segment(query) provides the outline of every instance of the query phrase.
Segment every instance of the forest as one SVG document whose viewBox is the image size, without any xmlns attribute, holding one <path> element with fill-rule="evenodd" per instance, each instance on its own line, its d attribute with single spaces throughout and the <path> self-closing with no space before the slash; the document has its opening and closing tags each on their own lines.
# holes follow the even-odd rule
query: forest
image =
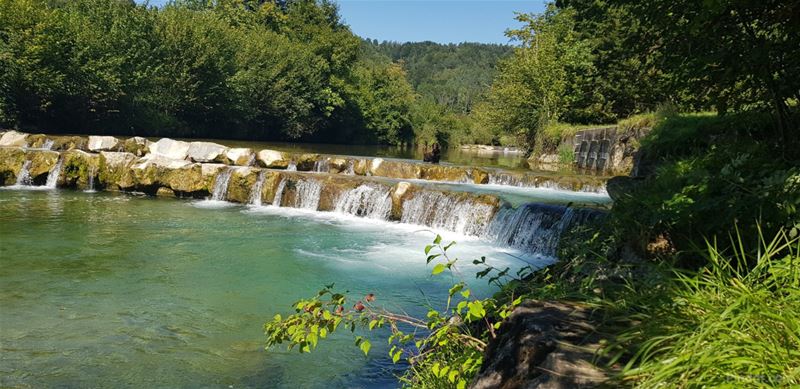
<svg viewBox="0 0 800 389">
<path fill-rule="evenodd" d="M 280 2 L 240 0 L 202 1 L 174 1 L 161 8 L 117 0 L 48 1 L 40 0 L 11 0 L 0 3 L 0 48 L 1 72 L 0 125 L 32 130 L 127 135 L 317 141 L 321 142 L 405 144 L 419 140 L 434 141 L 436 137 L 457 142 L 467 141 L 466 115 L 491 81 L 496 60 L 510 52 L 509 46 L 474 44 L 453 45 L 379 43 L 358 38 L 340 20 L 334 2 L 304 0 Z"/>
</svg>

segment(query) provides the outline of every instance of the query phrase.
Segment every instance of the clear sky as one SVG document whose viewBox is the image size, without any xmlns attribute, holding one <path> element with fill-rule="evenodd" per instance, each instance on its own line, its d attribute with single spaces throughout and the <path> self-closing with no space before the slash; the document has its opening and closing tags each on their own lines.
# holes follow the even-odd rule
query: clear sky
<svg viewBox="0 0 800 389">
<path fill-rule="evenodd" d="M 477 42 L 492 43 L 508 43 L 508 39 L 504 34 L 505 29 L 520 26 L 514 19 L 514 12 L 542 12 L 545 7 L 545 0 L 517 1 L 440 0 L 432 1 L 410 0 L 338 0 L 341 17 L 351 28 L 355 34 L 366 38 L 404 42 L 429 40 L 441 43 Z"/>
<path fill-rule="evenodd" d="M 335 0 L 340 6 L 340 15 L 356 34 L 366 38 L 404 42 L 409 41 L 424 41 L 428 40 L 441 43 L 477 42 L 490 43 L 508 43 L 508 39 L 503 35 L 505 30 L 519 25 L 514 19 L 514 12 L 543 12 L 547 0 L 497 0 L 428 0 Z M 150 0 L 151 5 L 166 4 L 166 0 Z"/>
</svg>

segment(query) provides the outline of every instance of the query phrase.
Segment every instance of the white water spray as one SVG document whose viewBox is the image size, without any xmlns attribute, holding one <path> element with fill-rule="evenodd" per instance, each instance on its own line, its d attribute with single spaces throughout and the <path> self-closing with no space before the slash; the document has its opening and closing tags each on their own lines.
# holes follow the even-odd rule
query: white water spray
<svg viewBox="0 0 800 389">
<path fill-rule="evenodd" d="M 228 189 L 228 185 L 233 171 L 233 167 L 226 167 L 219 172 L 216 176 L 212 193 L 211 200 L 220 201 L 225 201 Z"/>
<path fill-rule="evenodd" d="M 375 219 L 388 220 L 392 205 L 389 189 L 385 186 L 363 184 L 358 187 L 345 192 L 340 196 L 335 207 L 336 212 Z"/>
<path fill-rule="evenodd" d="M 48 174 L 47 179 L 45 186 L 48 188 L 56 188 L 63 164 L 63 157 L 59 155 L 59 157 L 54 167 L 50 170 Z"/>
<path fill-rule="evenodd" d="M 265 180 L 265 171 L 260 171 L 257 179 L 255 183 L 248 202 L 254 206 L 262 206 L 262 193 L 263 187 Z"/>
</svg>

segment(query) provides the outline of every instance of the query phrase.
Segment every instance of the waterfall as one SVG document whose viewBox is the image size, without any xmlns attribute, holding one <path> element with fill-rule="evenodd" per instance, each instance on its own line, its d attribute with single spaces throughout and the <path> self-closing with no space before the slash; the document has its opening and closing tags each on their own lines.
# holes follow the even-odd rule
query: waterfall
<svg viewBox="0 0 800 389">
<path fill-rule="evenodd" d="M 391 211 L 392 203 L 388 188 L 383 186 L 363 184 L 358 187 L 345 192 L 340 196 L 335 207 L 336 212 L 375 219 L 387 220 Z"/>
<path fill-rule="evenodd" d="M 347 175 L 355 175 L 354 168 L 354 161 L 349 159 L 345 173 Z"/>
<path fill-rule="evenodd" d="M 315 210 L 318 208 L 322 186 L 320 182 L 315 180 L 302 180 L 296 183 L 295 208 L 299 208 Z"/>
<path fill-rule="evenodd" d="M 15 186 L 32 186 L 32 179 L 30 176 L 30 169 L 31 161 L 29 160 L 25 160 L 17 176 L 17 180 L 16 181 Z"/>
<path fill-rule="evenodd" d="M 262 199 L 261 201 L 263 187 L 265 180 L 265 171 L 260 171 L 257 179 L 255 183 L 249 199 L 249 204 L 256 206 L 262 206 Z"/>
<path fill-rule="evenodd" d="M 92 193 L 96 192 L 94 184 L 94 177 L 96 173 L 96 167 L 92 166 L 90 171 L 89 173 L 87 187 L 87 188 L 83 191 L 87 193 Z"/>
<path fill-rule="evenodd" d="M 59 155 L 59 157 L 55 165 L 49 172 L 47 177 L 46 186 L 48 188 L 56 188 L 60 174 L 62 169 L 63 161 L 63 157 Z"/>
<path fill-rule="evenodd" d="M 504 208 L 498 211 L 483 237 L 500 245 L 505 245 L 528 252 L 551 256 L 555 256 L 560 238 L 562 233 L 578 222 L 584 222 L 591 218 L 601 214 L 600 211 L 588 209 L 577 209 L 559 205 L 527 204 L 516 208 Z"/>
<path fill-rule="evenodd" d="M 246 164 L 246 166 L 251 166 L 249 167 L 255 166 L 256 160 L 256 154 L 252 152 Z"/>
<path fill-rule="evenodd" d="M 490 205 L 463 198 L 459 196 L 445 193 L 429 191 L 423 191 L 415 194 L 413 198 L 403 204 L 401 222 L 428 226 L 433 228 L 449 230 L 466 235 L 481 236 L 488 226 L 495 207 Z"/>
<path fill-rule="evenodd" d="M 290 161 L 286 169 L 288 171 L 297 171 L 297 169 L 295 161 Z"/>
<path fill-rule="evenodd" d="M 322 173 L 326 173 L 330 172 L 330 158 L 324 158 L 326 159 L 322 159 L 315 161 L 315 162 L 313 170 L 315 172 Z"/>
<path fill-rule="evenodd" d="M 505 173 L 490 173 L 488 179 L 488 184 L 496 185 L 515 186 L 519 187 L 523 186 L 527 186 L 523 180 L 516 176 Z"/>
<path fill-rule="evenodd" d="M 229 182 L 233 171 L 233 167 L 226 167 L 216 175 L 213 188 L 211 200 L 220 201 L 225 201 Z"/>
<path fill-rule="evenodd" d="M 282 198 L 283 192 L 285 188 L 286 182 L 286 180 L 282 178 L 278 185 L 271 205 L 276 207 L 280 207 L 281 205 Z"/>
<path fill-rule="evenodd" d="M 42 146 L 42 149 L 47 150 L 51 150 L 54 144 L 54 140 L 50 139 L 46 139 Z"/>
</svg>

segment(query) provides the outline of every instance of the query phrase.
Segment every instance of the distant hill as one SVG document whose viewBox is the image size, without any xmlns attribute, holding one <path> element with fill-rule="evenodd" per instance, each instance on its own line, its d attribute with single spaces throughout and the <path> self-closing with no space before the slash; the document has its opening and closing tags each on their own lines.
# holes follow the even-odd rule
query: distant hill
<svg viewBox="0 0 800 389">
<path fill-rule="evenodd" d="M 387 56 L 391 61 L 402 63 L 410 83 L 419 94 L 436 102 L 453 112 L 468 113 L 474 104 L 491 83 L 495 73 L 497 61 L 513 52 L 513 46 L 496 44 L 471 43 L 449 44 L 441 44 L 429 41 L 421 42 L 403 43 L 365 39 L 364 44 L 367 56 Z"/>
</svg>

